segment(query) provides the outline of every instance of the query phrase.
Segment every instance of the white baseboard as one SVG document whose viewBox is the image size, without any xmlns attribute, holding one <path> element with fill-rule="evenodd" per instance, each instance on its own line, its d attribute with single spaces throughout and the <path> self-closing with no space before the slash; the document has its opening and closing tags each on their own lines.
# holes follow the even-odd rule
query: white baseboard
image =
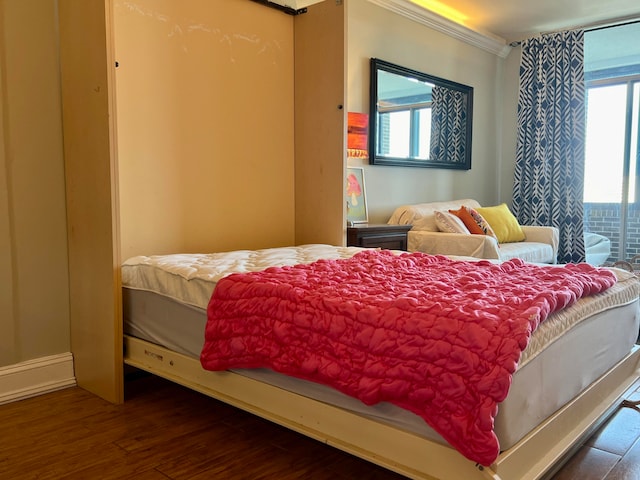
<svg viewBox="0 0 640 480">
<path fill-rule="evenodd" d="M 73 366 L 73 357 L 70 352 L 56 355 L 40 358 L 0 368 L 0 405 L 46 393 L 76 385 Z"/>
</svg>

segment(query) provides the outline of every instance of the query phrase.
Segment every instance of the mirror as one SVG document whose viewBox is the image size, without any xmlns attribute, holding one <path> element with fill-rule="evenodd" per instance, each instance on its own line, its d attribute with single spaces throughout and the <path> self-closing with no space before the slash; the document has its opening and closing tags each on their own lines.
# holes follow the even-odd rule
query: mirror
<svg viewBox="0 0 640 480">
<path fill-rule="evenodd" d="M 443 168 L 469 170 L 471 166 L 471 148 L 473 88 L 468 86 L 419 72 L 372 57 L 371 61 L 370 98 L 369 154 L 370 164 L 381 165 Z"/>
</svg>

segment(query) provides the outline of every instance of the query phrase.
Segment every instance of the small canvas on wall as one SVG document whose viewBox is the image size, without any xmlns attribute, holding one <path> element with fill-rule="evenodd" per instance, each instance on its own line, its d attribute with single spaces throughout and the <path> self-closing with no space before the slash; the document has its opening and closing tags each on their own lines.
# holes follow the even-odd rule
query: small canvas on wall
<svg viewBox="0 0 640 480">
<path fill-rule="evenodd" d="M 347 211 L 347 221 L 349 225 L 368 222 L 368 217 L 364 178 L 364 169 L 359 167 L 348 167 L 346 170 L 346 177 L 345 188 Z"/>
<path fill-rule="evenodd" d="M 368 158 L 368 130 L 369 118 L 368 114 L 352 112 L 348 112 L 347 139 L 347 153 L 349 158 Z"/>
</svg>

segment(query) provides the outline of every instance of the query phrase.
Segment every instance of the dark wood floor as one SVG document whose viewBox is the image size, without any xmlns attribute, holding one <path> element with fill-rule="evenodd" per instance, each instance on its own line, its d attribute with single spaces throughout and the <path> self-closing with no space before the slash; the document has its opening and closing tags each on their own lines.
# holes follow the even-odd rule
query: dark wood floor
<svg viewBox="0 0 640 480">
<path fill-rule="evenodd" d="M 552 480 L 640 480 L 640 410 L 636 407 L 630 408 L 626 407 L 619 409 L 603 427 L 591 438 L 582 447 L 567 463 L 562 470 Z M 640 401 L 640 384 L 636 383 L 632 389 L 624 396 L 628 401 Z"/>
<path fill-rule="evenodd" d="M 126 381 L 126 403 L 114 406 L 79 388 L 72 388 L 9 404 L 0 407 L 0 479 L 134 479 L 138 480 L 267 479 L 291 480 L 296 479 L 341 479 L 401 480 L 400 476 L 192 391 L 152 376 L 133 376 Z M 591 439 L 553 480 L 572 479 L 589 480 L 640 479 L 640 410 L 621 408 L 605 428 Z M 640 390 L 629 397 L 640 399 Z"/>
</svg>

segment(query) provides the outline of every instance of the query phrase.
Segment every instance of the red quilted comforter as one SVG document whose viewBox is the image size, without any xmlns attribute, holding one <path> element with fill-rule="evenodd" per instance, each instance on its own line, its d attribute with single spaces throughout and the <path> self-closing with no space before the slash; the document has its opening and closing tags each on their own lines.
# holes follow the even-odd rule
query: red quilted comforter
<svg viewBox="0 0 640 480">
<path fill-rule="evenodd" d="M 267 367 L 282 373 L 329 385 L 370 405 L 385 400 L 418 414 L 468 459 L 489 466 L 499 455 L 499 444 L 493 430 L 498 404 L 506 397 L 514 371 L 531 334 L 550 313 L 570 305 L 582 296 L 603 291 L 617 282 L 614 273 L 582 264 L 542 268 L 515 259 L 498 265 L 486 261 L 466 262 L 418 253 L 395 255 L 388 251 L 369 250 L 345 260 L 322 260 L 311 264 L 270 268 L 261 272 L 228 275 L 218 282 L 210 301 L 201 364 L 208 370 Z"/>
</svg>

